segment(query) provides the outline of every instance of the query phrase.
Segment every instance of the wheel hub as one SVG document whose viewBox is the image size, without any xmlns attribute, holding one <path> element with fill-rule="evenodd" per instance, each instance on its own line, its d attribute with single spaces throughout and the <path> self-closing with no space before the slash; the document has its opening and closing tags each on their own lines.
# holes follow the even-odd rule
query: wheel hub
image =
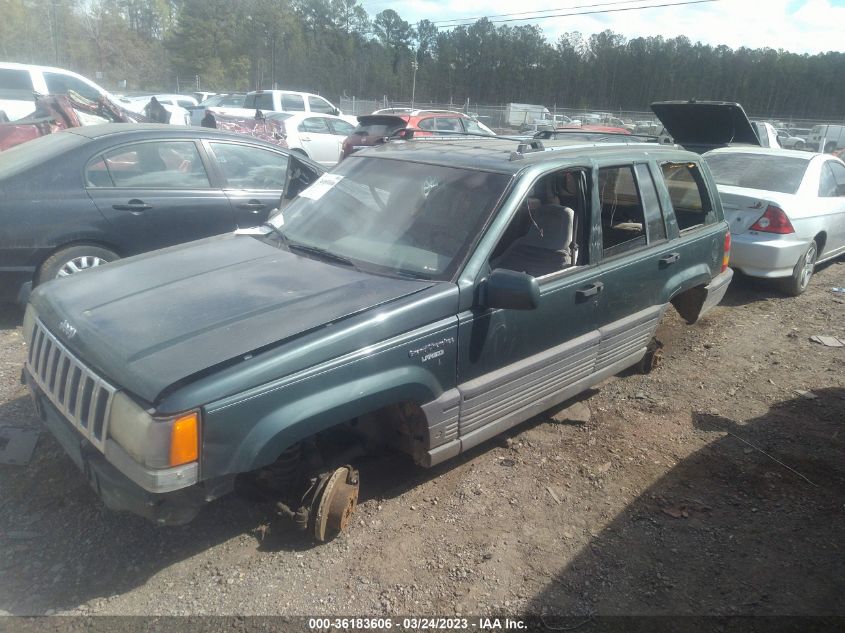
<svg viewBox="0 0 845 633">
<path fill-rule="evenodd" d="M 323 542 L 333 539 L 348 526 L 357 504 L 359 488 L 359 476 L 356 470 L 347 465 L 337 469 L 326 479 L 315 496 L 311 507 L 312 525 L 312 533 L 317 542 Z"/>
<path fill-rule="evenodd" d="M 99 266 L 108 263 L 108 261 L 96 256 L 90 255 L 88 256 L 82 256 L 74 258 L 65 263 L 59 270 L 56 277 L 59 278 L 69 276 L 87 269 Z"/>
</svg>

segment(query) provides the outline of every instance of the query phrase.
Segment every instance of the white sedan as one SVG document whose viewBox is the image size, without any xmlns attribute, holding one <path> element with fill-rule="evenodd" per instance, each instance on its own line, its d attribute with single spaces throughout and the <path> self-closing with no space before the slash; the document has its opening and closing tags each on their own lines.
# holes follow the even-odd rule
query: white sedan
<svg viewBox="0 0 845 633">
<path fill-rule="evenodd" d="M 713 150 L 704 155 L 717 183 L 726 219 L 729 223 L 732 237 L 731 266 L 749 276 L 778 279 L 784 292 L 797 296 L 806 290 L 816 265 L 845 253 L 845 164 L 835 156 L 771 148 L 733 147 Z"/>
<path fill-rule="evenodd" d="M 354 131 L 355 127 L 343 119 L 337 116 L 304 112 L 295 113 L 283 112 L 265 112 L 266 118 L 281 121 L 285 127 L 286 141 L 290 149 L 304 154 L 313 160 L 325 166 L 334 166 L 340 159 L 343 141 Z"/>
</svg>

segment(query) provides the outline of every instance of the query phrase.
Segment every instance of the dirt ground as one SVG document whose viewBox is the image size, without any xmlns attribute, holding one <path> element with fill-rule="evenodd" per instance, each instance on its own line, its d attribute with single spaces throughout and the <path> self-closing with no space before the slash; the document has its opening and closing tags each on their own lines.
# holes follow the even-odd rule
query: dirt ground
<svg viewBox="0 0 845 633">
<path fill-rule="evenodd" d="M 0 614 L 395 614 L 438 615 L 505 613 L 577 614 L 845 615 L 845 348 L 824 347 L 808 339 L 817 333 L 845 337 L 845 297 L 830 290 L 845 285 L 845 261 L 820 269 L 805 296 L 790 299 L 748 279 L 735 280 L 722 306 L 697 325 L 687 326 L 671 311 L 658 335 L 665 344 L 664 363 L 648 376 L 632 373 L 612 378 L 582 398 L 589 420 L 578 423 L 549 411 L 448 464 L 426 471 L 397 456 L 362 462 L 362 500 L 351 529 L 331 543 L 318 547 L 280 522 L 270 524 L 266 509 L 234 495 L 209 505 L 191 525 L 160 529 L 139 518 L 107 512 L 51 436 L 43 432 L 29 466 L 0 466 Z M 0 314 L 0 424 L 39 425 L 19 375 L 25 352 L 18 313 L 10 309 Z"/>
</svg>

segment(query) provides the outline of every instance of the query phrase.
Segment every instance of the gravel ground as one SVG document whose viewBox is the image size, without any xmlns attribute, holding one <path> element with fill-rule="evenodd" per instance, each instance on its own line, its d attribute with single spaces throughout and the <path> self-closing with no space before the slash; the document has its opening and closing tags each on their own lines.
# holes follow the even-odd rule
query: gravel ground
<svg viewBox="0 0 845 633">
<path fill-rule="evenodd" d="M 631 373 L 611 378 L 566 410 L 547 412 L 459 458 L 431 470 L 420 469 L 398 455 L 361 462 L 362 499 L 351 529 L 329 544 L 317 547 L 250 501 L 232 495 L 209 505 L 191 525 L 159 529 L 144 520 L 106 510 L 50 435 L 43 432 L 29 466 L 0 466 L 0 613 L 17 614 L 483 614 L 488 613 L 845 615 L 845 348 L 824 347 L 808 340 L 815 333 L 845 337 L 845 298 L 830 289 L 845 284 L 845 262 L 832 263 L 819 271 L 806 295 L 787 299 L 768 287 L 738 277 L 722 305 L 696 326 L 687 326 L 671 311 L 658 332 L 665 345 L 665 362 L 648 376 Z M 39 426 L 19 375 L 25 352 L 18 312 L 0 312 L 0 424 Z"/>
</svg>

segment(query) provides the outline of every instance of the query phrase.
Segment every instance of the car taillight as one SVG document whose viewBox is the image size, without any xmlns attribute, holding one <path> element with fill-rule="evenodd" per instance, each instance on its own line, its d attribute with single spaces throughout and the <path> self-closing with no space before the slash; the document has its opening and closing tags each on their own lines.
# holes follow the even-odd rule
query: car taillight
<svg viewBox="0 0 845 633">
<path fill-rule="evenodd" d="M 781 234 L 795 233 L 794 228 L 783 210 L 776 206 L 770 204 L 762 215 L 748 230 Z"/>
<path fill-rule="evenodd" d="M 723 257 L 722 261 L 721 272 L 726 271 L 728 267 L 730 258 L 731 240 L 731 233 L 728 231 L 725 236 L 724 243 Z"/>
</svg>

